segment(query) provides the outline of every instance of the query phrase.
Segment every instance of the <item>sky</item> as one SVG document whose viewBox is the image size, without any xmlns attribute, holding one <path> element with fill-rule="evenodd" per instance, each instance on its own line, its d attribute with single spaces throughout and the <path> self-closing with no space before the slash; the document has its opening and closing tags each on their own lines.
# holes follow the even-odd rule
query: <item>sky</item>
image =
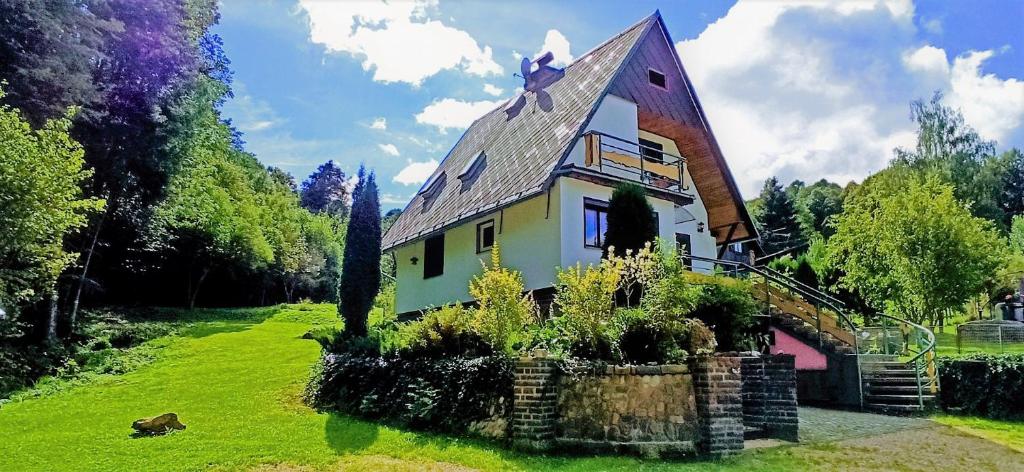
<svg viewBox="0 0 1024 472">
<path fill-rule="evenodd" d="M 243 134 L 247 149 L 267 165 L 281 167 L 301 182 L 319 165 L 331 159 L 352 176 L 361 163 L 376 172 L 384 209 L 404 207 L 472 121 L 514 96 L 523 85 L 514 75 L 521 57 L 553 51 L 556 63 L 567 63 L 659 8 L 744 198 L 755 198 L 766 178 L 813 181 L 823 178 L 843 184 L 885 168 L 895 147 L 913 147 L 915 136 L 908 103 L 942 92 L 944 103 L 961 110 L 967 122 L 1000 150 L 1024 146 L 1024 0 L 891 1 L 766 1 L 729 3 L 720 1 L 540 2 L 445 1 L 221 0 L 221 20 L 216 29 L 235 70 L 234 96 L 222 111 Z"/>
</svg>

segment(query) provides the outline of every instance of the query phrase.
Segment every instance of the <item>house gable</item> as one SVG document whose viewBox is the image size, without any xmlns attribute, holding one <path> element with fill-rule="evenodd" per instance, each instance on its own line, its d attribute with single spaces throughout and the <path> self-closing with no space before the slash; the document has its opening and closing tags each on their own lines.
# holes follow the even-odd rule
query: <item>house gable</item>
<svg viewBox="0 0 1024 472">
<path fill-rule="evenodd" d="M 727 242 L 756 238 L 756 232 L 736 184 L 713 135 L 662 19 L 658 16 L 655 25 L 640 39 L 636 50 L 610 85 L 609 93 L 636 103 L 639 128 L 673 140 L 687 161 L 687 167 L 697 191 L 707 209 L 710 229 L 720 245 Z M 652 75 L 663 77 L 664 85 L 651 83 Z"/>
</svg>

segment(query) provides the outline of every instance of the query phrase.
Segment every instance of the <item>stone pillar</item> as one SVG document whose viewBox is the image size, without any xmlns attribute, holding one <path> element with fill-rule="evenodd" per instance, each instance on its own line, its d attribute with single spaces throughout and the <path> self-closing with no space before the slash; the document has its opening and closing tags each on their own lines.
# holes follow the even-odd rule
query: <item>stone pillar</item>
<svg viewBox="0 0 1024 472">
<path fill-rule="evenodd" d="M 795 365 L 795 355 L 772 355 L 763 357 L 764 369 L 764 385 L 765 399 L 764 418 L 765 426 L 768 437 L 791 441 L 798 441 L 797 379 Z"/>
<path fill-rule="evenodd" d="M 757 433 L 762 434 L 766 432 L 765 410 L 766 404 L 765 366 L 762 357 L 742 357 L 741 362 L 743 419 L 745 427 L 752 428 Z"/>
<path fill-rule="evenodd" d="M 695 400 L 698 417 L 698 450 L 703 454 L 714 456 L 725 456 L 740 452 L 744 447 L 744 431 L 742 397 L 741 362 L 739 357 L 709 357 L 695 357 L 691 371 L 693 372 Z"/>
<path fill-rule="evenodd" d="M 514 382 L 514 393 L 512 427 L 513 447 L 533 451 L 543 451 L 551 449 L 554 444 L 557 415 L 557 368 L 554 360 L 547 357 L 547 353 L 542 350 L 535 350 L 530 356 L 519 358 L 516 364 Z"/>
</svg>

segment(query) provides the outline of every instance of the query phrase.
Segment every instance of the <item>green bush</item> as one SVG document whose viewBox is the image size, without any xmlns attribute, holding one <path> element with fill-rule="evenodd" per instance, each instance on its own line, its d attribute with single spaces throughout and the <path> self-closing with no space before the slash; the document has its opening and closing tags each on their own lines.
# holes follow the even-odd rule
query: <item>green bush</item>
<svg viewBox="0 0 1024 472">
<path fill-rule="evenodd" d="M 461 356 L 473 357 L 489 355 L 495 350 L 481 335 L 474 330 L 472 311 L 459 305 L 450 305 L 426 313 L 421 319 L 400 325 L 397 338 L 402 341 L 396 343 L 395 348 L 413 357 L 435 358 Z"/>
<path fill-rule="evenodd" d="M 539 310 L 530 293 L 524 295 L 525 289 L 522 274 L 516 271 L 501 266 L 499 246 L 496 242 L 491 251 L 491 266 L 485 266 L 482 274 L 473 278 L 469 287 L 469 293 L 476 301 L 478 305 L 471 315 L 474 331 L 497 351 L 512 355 L 522 344 L 527 327 L 535 323 L 539 318 Z"/>
<path fill-rule="evenodd" d="M 615 295 L 620 286 L 621 279 L 620 268 L 611 261 L 604 259 L 599 266 L 588 266 L 584 269 L 580 264 L 558 271 L 556 278 L 555 304 L 558 314 L 552 318 L 545 332 L 547 347 L 556 352 L 589 359 L 611 360 L 617 357 L 617 340 L 618 334 L 614 324 L 615 304 Z"/>
<path fill-rule="evenodd" d="M 1001 355 L 975 354 L 967 356 L 954 358 L 941 357 L 937 359 L 941 385 L 940 396 L 941 405 L 946 410 L 998 419 L 1024 419 L 1024 354 L 1007 354 Z"/>
<path fill-rule="evenodd" d="M 718 342 L 718 348 L 722 351 L 740 351 L 756 349 L 755 337 L 757 333 L 755 316 L 759 311 L 759 305 L 753 298 L 749 284 L 744 281 L 722 276 L 710 276 L 692 273 L 687 276 L 690 283 L 700 287 L 700 294 L 690 316 L 699 320 L 712 329 Z"/>
<path fill-rule="evenodd" d="M 658 364 L 679 363 L 683 361 L 691 354 L 706 354 L 714 351 L 716 344 L 714 334 L 699 320 L 682 317 L 670 318 L 652 317 L 649 312 L 638 309 L 622 309 L 617 312 L 621 333 L 618 343 L 623 362 L 633 364 L 644 364 L 653 362 Z"/>
<path fill-rule="evenodd" d="M 506 356 L 430 359 L 402 355 L 366 356 L 345 353 L 326 356 L 320 371 L 313 380 L 308 391 L 309 401 L 320 410 L 334 410 L 371 419 L 381 419 L 411 427 L 449 432 L 464 432 L 472 422 L 491 417 L 492 413 L 510 420 L 514 373 L 514 362 Z"/>
</svg>

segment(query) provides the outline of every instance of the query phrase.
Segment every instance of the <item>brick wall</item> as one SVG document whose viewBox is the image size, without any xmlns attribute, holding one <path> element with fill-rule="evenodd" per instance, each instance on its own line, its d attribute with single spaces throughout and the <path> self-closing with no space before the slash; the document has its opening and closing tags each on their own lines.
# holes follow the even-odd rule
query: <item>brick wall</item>
<svg viewBox="0 0 1024 472">
<path fill-rule="evenodd" d="M 548 358 L 545 352 L 538 350 L 531 356 L 518 358 L 515 371 L 512 428 L 513 444 L 518 448 L 537 451 L 544 451 L 553 447 L 555 436 L 558 376 L 558 370 L 554 360 Z"/>
<path fill-rule="evenodd" d="M 769 355 L 756 357 L 743 357 L 741 361 L 742 365 L 742 389 L 743 419 L 746 426 L 756 429 L 761 437 L 768 437 L 792 441 L 798 441 L 797 381 L 794 355 Z"/>
<path fill-rule="evenodd" d="M 742 397 L 741 362 L 739 357 L 722 357 L 708 356 L 693 359 L 692 370 L 694 377 L 695 397 L 698 416 L 699 452 L 713 456 L 726 456 L 742 451 L 744 446 L 744 431 Z"/>
</svg>

